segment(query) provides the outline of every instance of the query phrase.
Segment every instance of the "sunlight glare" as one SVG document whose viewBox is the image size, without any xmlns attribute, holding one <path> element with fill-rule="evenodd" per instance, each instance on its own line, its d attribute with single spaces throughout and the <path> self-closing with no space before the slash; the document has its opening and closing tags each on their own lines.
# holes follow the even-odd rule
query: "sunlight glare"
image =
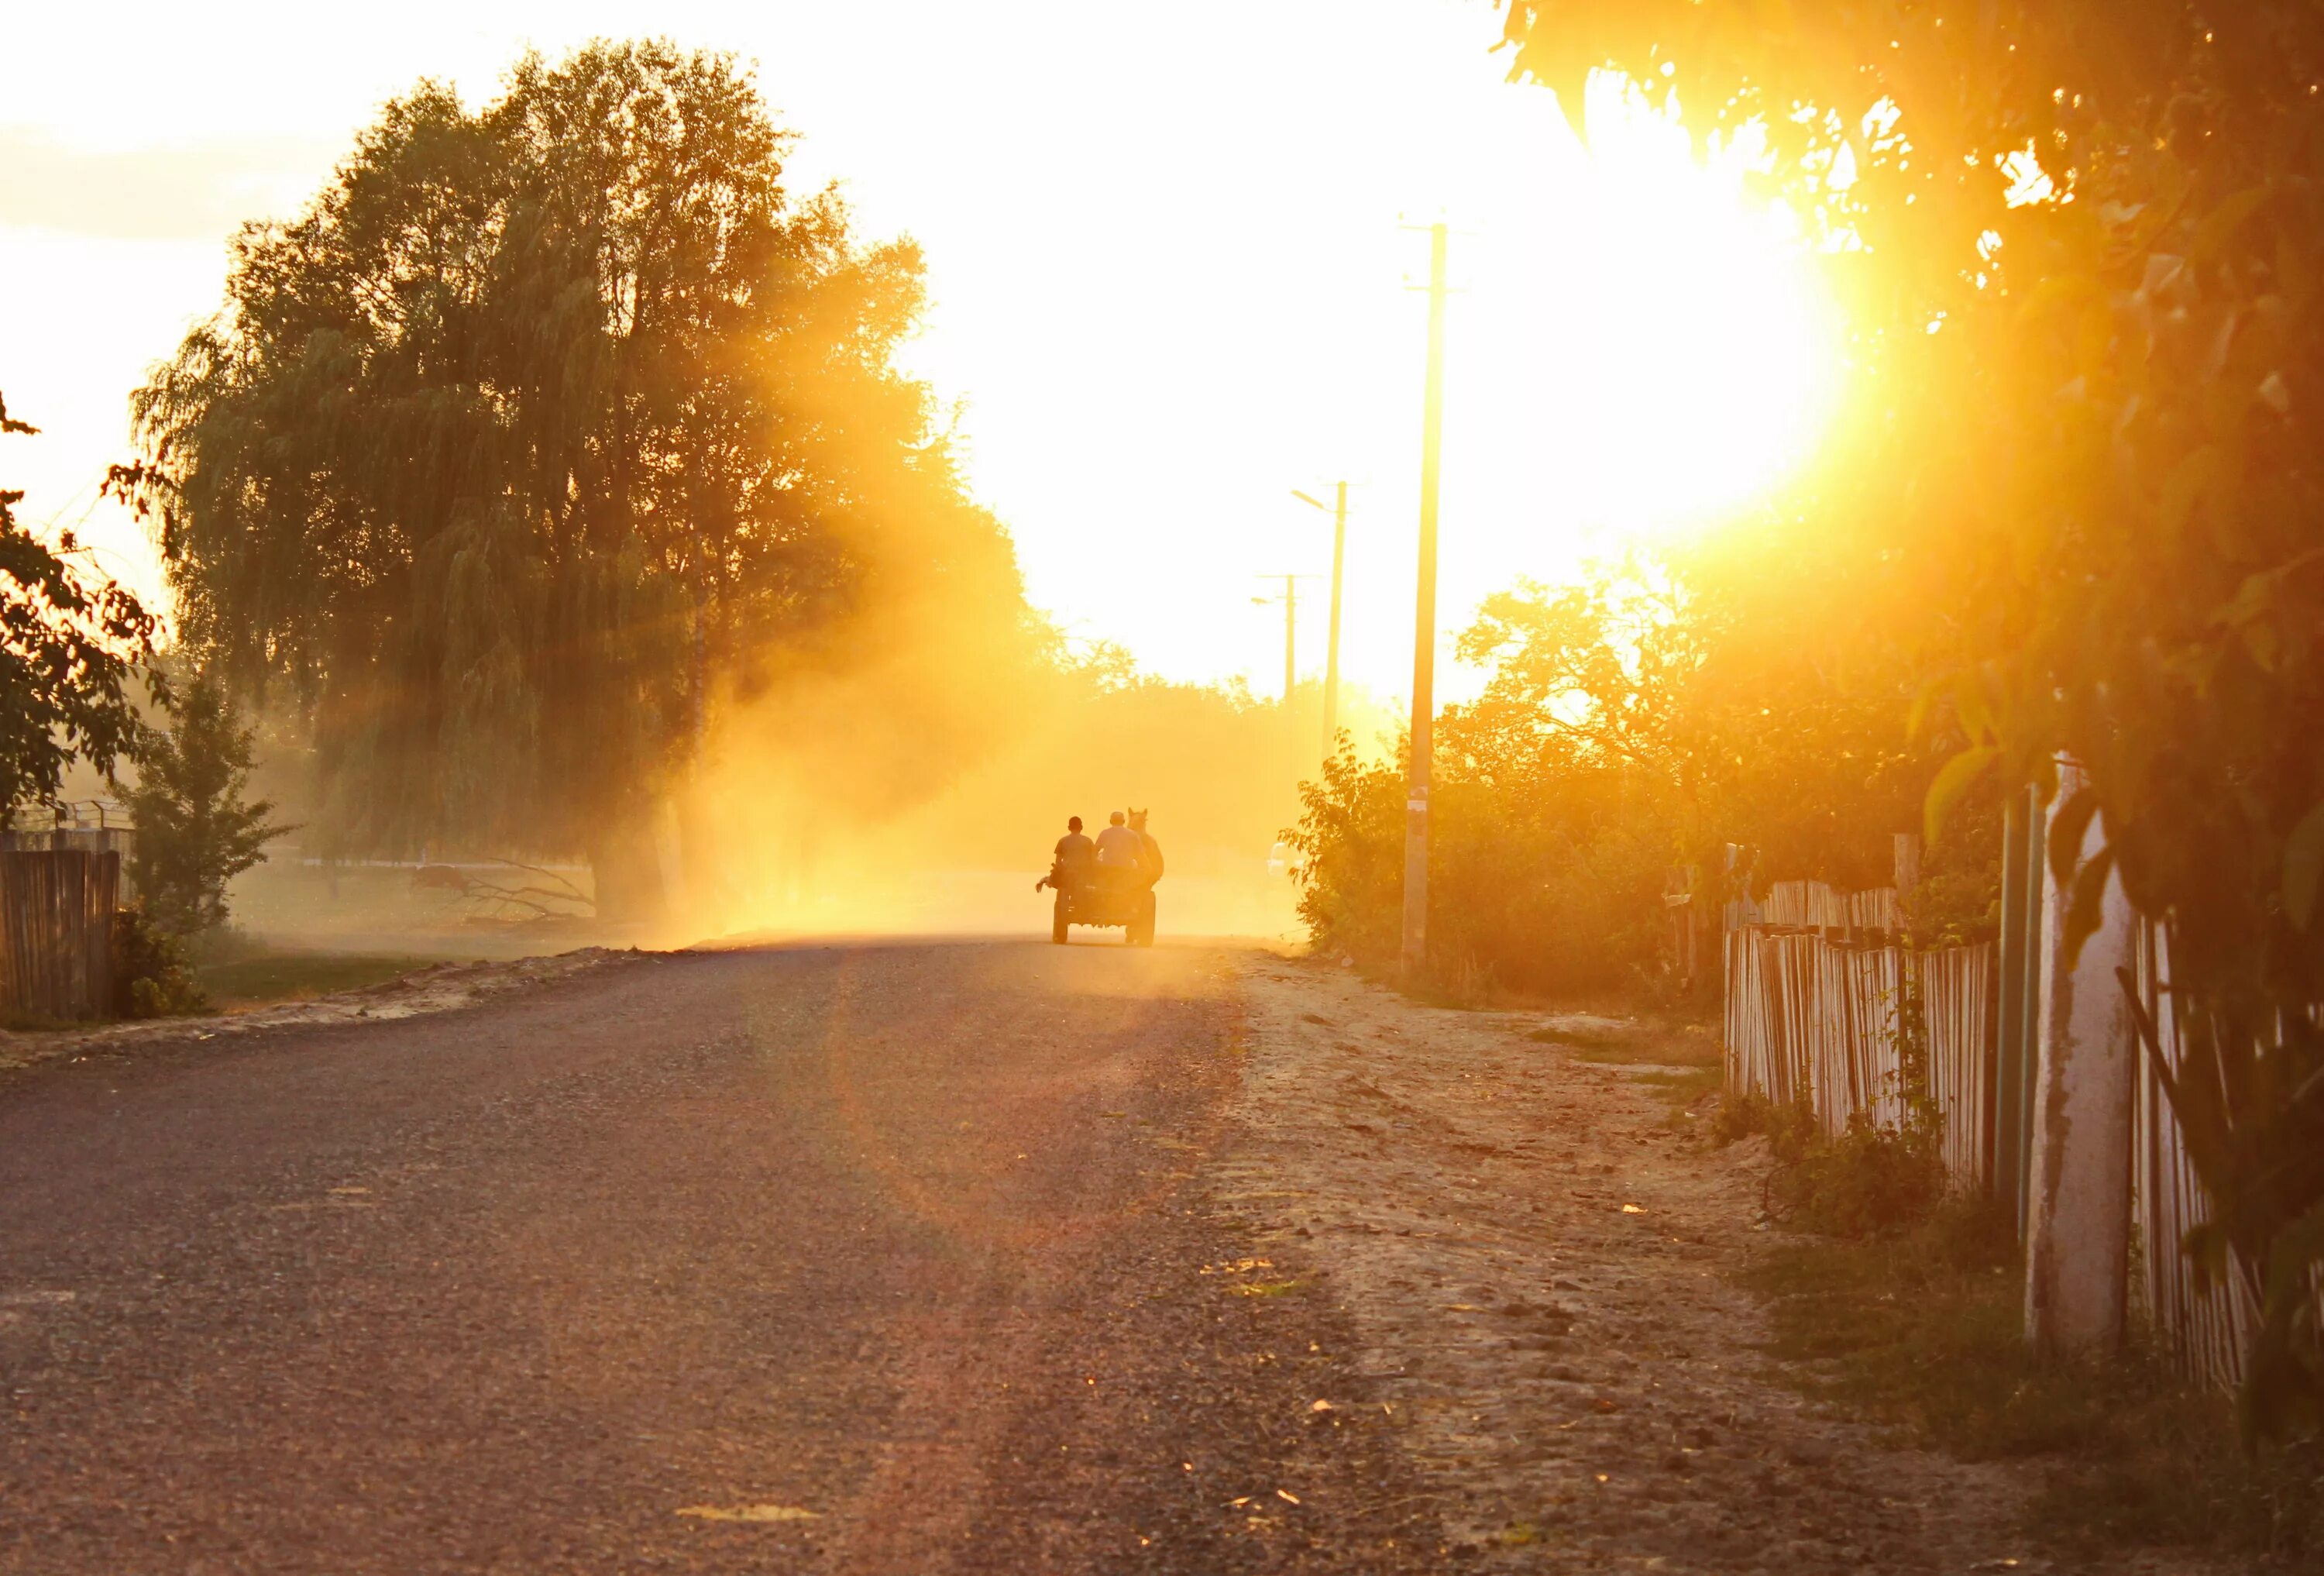
<svg viewBox="0 0 2324 1576">
<path fill-rule="evenodd" d="M 1684 131 L 1612 78 L 1594 78 L 1590 102 L 1591 141 L 1583 172 L 1551 220 L 1563 233 L 1545 236 L 1543 356 L 1532 368 L 1534 387 L 1497 390 L 1517 405 L 1534 405 L 1556 440 L 1541 495 L 1557 533 L 1596 553 L 1700 529 L 1760 499 L 1808 458 L 1833 405 L 1838 359 L 1832 306 L 1788 211 L 1753 204 L 1743 187 L 1756 148 L 1714 146 L 1699 160 Z"/>
</svg>

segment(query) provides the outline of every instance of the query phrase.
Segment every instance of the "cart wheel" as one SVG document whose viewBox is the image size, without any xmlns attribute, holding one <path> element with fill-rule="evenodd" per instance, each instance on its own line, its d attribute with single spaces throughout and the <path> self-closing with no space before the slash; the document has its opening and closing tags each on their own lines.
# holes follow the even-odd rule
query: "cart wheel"
<svg viewBox="0 0 2324 1576">
<path fill-rule="evenodd" d="M 1066 945 L 1068 938 L 1069 923 L 1064 892 L 1060 891 L 1056 898 L 1053 912 L 1052 942 L 1056 945 Z"/>
</svg>

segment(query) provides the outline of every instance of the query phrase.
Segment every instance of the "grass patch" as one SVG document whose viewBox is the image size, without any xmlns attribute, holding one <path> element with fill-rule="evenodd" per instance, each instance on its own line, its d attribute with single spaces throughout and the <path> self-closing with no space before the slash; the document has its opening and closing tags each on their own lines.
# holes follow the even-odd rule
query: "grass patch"
<svg viewBox="0 0 2324 1576">
<path fill-rule="evenodd" d="M 314 953 L 292 953 L 239 957 L 198 964 L 192 971 L 198 984 L 214 1005 L 224 1009 L 247 1008 L 298 1000 L 383 983 L 443 960 L 425 956 Z"/>
<path fill-rule="evenodd" d="M 1690 1108 L 1708 1095 L 1720 1089 L 1724 1082 L 1724 1070 L 1720 1065 L 1692 1066 L 1676 1070 L 1652 1070 L 1637 1074 L 1633 1081 L 1655 1092 L 1675 1109 L 1683 1110 Z"/>
<path fill-rule="evenodd" d="M 43 1033 L 84 1030 L 91 1027 L 89 1021 L 51 1018 L 40 1014 L 13 1010 L 0 1011 L 0 1030 L 14 1033 Z"/>
<path fill-rule="evenodd" d="M 2144 1353 L 2080 1365 L 2036 1362 L 2022 1340 L 2022 1284 L 2011 1221 L 1985 1206 L 1950 1202 L 1913 1232 L 1853 1240 L 1787 1235 L 1748 1273 L 1748 1284 L 1770 1302 L 1769 1355 L 1784 1360 L 1793 1381 L 1818 1397 L 1873 1419 L 1910 1428 L 1962 1460 L 2051 1457 L 2051 1480 L 2030 1512 L 2028 1533 L 2082 1554 L 2170 1544 L 2308 1570 L 2324 1551 L 2324 1463 L 2316 1442 L 2252 1460 L 2237 1449 L 2227 1399 L 2195 1390 Z"/>
<path fill-rule="evenodd" d="M 1560 1047 L 1581 1060 L 1595 1063 L 1702 1068 L 1721 1066 L 1724 1056 L 1716 1034 L 1704 1025 L 1641 1020 L 1619 1025 L 1582 1024 L 1537 1029 L 1526 1034 L 1529 1040 Z"/>
</svg>

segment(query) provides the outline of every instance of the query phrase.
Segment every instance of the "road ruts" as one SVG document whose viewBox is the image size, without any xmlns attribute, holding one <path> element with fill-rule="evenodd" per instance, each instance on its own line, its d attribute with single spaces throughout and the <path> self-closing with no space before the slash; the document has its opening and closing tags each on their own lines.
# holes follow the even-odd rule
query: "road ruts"
<svg viewBox="0 0 2324 1576">
<path fill-rule="evenodd" d="M 1240 1077 L 1239 1011 L 1223 953 L 996 943 L 742 950 L 651 958 L 467 1010 L 386 1024 L 279 1033 L 52 1068 L 0 1089 L 0 1571 L 24 1572 L 847 1571 L 1397 1571 L 1442 1563 L 1430 1516 L 1346 1363 L 1326 1265 L 1271 1268 L 1289 1295 L 1250 1295 L 1251 1242 L 1205 1194 L 1204 1159 L 1235 1140 L 1221 1112 Z"/>
</svg>

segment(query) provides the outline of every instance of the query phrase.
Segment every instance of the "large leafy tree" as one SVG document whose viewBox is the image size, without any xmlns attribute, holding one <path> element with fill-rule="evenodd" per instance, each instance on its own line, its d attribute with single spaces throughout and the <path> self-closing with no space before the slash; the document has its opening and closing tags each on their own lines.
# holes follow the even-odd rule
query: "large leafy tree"
<svg viewBox="0 0 2324 1576">
<path fill-rule="evenodd" d="M 148 488 L 189 643 L 204 665 L 311 718 L 318 759 L 318 838 L 327 850 L 439 847 L 586 853 L 595 865 L 601 910 L 638 911 L 656 900 L 650 829 L 713 734 L 722 700 L 875 642 L 896 609 L 941 604 L 952 624 L 1003 639 L 1023 622 L 1013 558 L 995 521 L 966 501 L 927 392 L 892 364 L 923 304 L 919 255 L 908 243 L 862 245 L 832 196 L 795 202 L 781 185 L 787 141 L 731 60 L 651 43 L 595 44 L 558 65 L 524 60 L 499 99 L 474 113 L 432 83 L 388 106 L 305 215 L 241 236 L 222 315 L 192 335 L 134 401 Z"/>
<path fill-rule="evenodd" d="M 1733 0 L 1507 0 L 1505 37 L 1517 73 L 1551 85 L 1573 113 L 1591 72 L 1610 69 L 1670 100 L 1703 136 L 1760 128 L 1774 184 L 1837 253 L 1867 386 L 1854 464 L 1822 479 L 1765 530 L 1794 542 L 1855 532 L 1848 583 L 1913 586 L 1903 632 L 1929 668 L 1950 669 L 1941 706 L 1972 742 L 1934 785 L 1932 812 L 1981 775 L 2052 786 L 2060 752 L 2086 765 L 2089 787 L 2064 807 L 2052 858 L 2087 926 L 2111 871 L 2143 913 L 2173 923 L 2173 987 L 2192 1051 L 2177 1105 L 2218 1218 L 2195 1249 L 2219 1264 L 2227 1247 L 2265 1288 L 2266 1321 L 2248 1368 L 2246 1421 L 2272 1432 L 2324 1416 L 2324 1348 L 2309 1278 L 2324 1258 L 2324 1046 L 2310 1016 L 2324 986 L 2324 503 L 2316 461 L 2323 420 L 2324 13 L 2299 0 L 2037 0 L 1775 7 Z M 2072 862 L 2089 815 L 2103 814 L 2106 852 L 2079 870 Z"/>
<path fill-rule="evenodd" d="M 151 672 L 156 622 L 131 592 L 105 577 L 87 572 L 69 533 L 52 545 L 18 521 L 14 512 L 23 492 L 0 488 L 0 825 L 25 804 L 55 800 L 69 766 L 82 760 L 108 773 L 119 759 L 134 753 L 141 725 L 131 691 L 139 668 Z M 0 436 L 30 436 L 38 429 L 10 416 L 0 399 Z"/>
</svg>

